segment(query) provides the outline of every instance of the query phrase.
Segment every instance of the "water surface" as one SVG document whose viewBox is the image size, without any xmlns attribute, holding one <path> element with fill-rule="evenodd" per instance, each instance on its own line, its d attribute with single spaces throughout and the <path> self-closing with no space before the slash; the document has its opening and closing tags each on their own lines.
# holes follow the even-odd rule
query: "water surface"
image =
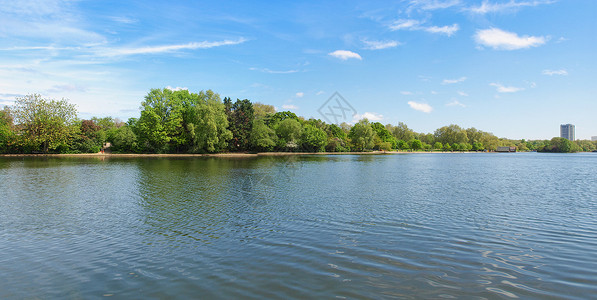
<svg viewBox="0 0 597 300">
<path fill-rule="evenodd" d="M 526 298 L 594 298 L 597 293 L 597 154 L 442 154 L 309 156 L 234 158 L 0 158 L 0 298 L 210 298 Z"/>
</svg>

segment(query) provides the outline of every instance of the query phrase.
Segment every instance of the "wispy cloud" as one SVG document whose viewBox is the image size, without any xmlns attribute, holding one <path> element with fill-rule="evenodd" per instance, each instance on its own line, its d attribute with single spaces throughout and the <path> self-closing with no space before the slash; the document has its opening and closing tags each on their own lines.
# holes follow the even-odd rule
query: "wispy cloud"
<svg viewBox="0 0 597 300">
<path fill-rule="evenodd" d="M 400 19 L 393 22 L 393 23 L 388 26 L 390 30 L 394 31 L 401 30 L 415 30 L 419 28 L 422 23 L 422 21 L 420 21 L 412 19 Z"/>
<path fill-rule="evenodd" d="M 568 73 L 566 70 L 562 69 L 560 70 L 543 70 L 542 74 L 545 75 L 553 76 L 554 75 L 561 75 L 565 76 L 569 74 Z"/>
<path fill-rule="evenodd" d="M 300 107 L 290 104 L 286 104 L 282 105 L 283 110 L 284 109 L 293 110 L 298 110 L 299 108 Z"/>
<path fill-rule="evenodd" d="M 459 25 L 457 24 L 452 24 L 454 25 L 440 27 L 436 26 L 426 27 L 424 30 L 431 33 L 437 33 L 444 34 L 448 36 L 451 36 L 459 30 Z"/>
<path fill-rule="evenodd" d="M 415 31 L 425 31 L 430 33 L 439 34 L 444 34 L 448 36 L 451 36 L 459 30 L 460 28 L 458 24 L 455 24 L 443 26 L 424 26 L 425 21 L 421 21 L 413 19 L 400 19 L 393 22 L 387 27 L 392 31 L 404 30 Z"/>
<path fill-rule="evenodd" d="M 266 68 L 258 68 L 251 67 L 249 70 L 272 74 L 290 74 L 299 72 L 299 70 L 273 70 Z"/>
<path fill-rule="evenodd" d="M 370 121 L 379 121 L 383 119 L 383 115 L 373 112 L 366 112 L 362 114 L 354 114 L 353 117 L 352 123 L 357 123 L 358 121 L 366 118 L 367 119 Z"/>
<path fill-rule="evenodd" d="M 403 95 L 413 95 L 413 93 L 409 91 L 401 91 L 400 93 Z"/>
<path fill-rule="evenodd" d="M 304 96 L 304 92 L 298 92 L 294 95 L 298 98 L 302 98 Z"/>
<path fill-rule="evenodd" d="M 392 40 L 386 41 L 376 41 L 362 40 L 362 41 L 365 45 L 365 49 L 372 50 L 378 50 L 396 47 L 396 46 L 400 45 L 400 43 L 396 41 Z"/>
<path fill-rule="evenodd" d="M 524 90 L 524 88 L 515 87 L 511 86 L 505 86 L 499 83 L 490 83 L 490 86 L 492 86 L 496 87 L 497 92 L 502 93 L 513 93 Z"/>
<path fill-rule="evenodd" d="M 466 77 L 459 77 L 461 78 L 453 79 L 444 79 L 442 82 L 442 84 L 453 84 L 462 82 L 466 80 L 468 78 Z"/>
<path fill-rule="evenodd" d="M 430 113 L 433 109 L 429 104 L 416 102 L 414 101 L 409 101 L 408 104 L 412 109 L 426 113 Z"/>
<path fill-rule="evenodd" d="M 477 6 L 473 6 L 467 9 L 469 11 L 476 14 L 484 14 L 515 10 L 524 7 L 532 7 L 544 4 L 551 4 L 556 1 L 549 0 L 539 1 L 540 0 L 530 1 L 516 1 L 512 0 L 508 2 L 497 3 L 493 3 L 489 1 L 484 0 L 481 5 Z"/>
<path fill-rule="evenodd" d="M 457 91 L 457 93 L 461 96 L 465 97 L 470 96 L 466 93 L 461 91 Z"/>
<path fill-rule="evenodd" d="M 319 96 L 320 95 L 324 94 L 325 93 L 322 89 L 321 91 L 319 91 L 315 94 Z"/>
<path fill-rule="evenodd" d="M 145 54 L 155 54 L 173 52 L 183 50 L 189 50 L 206 49 L 223 46 L 242 44 L 248 40 L 244 38 L 240 38 L 235 40 L 212 41 L 194 42 L 183 44 L 164 45 L 156 46 L 149 46 L 133 48 L 113 48 L 100 53 L 99 55 L 106 56 L 121 56 Z"/>
<path fill-rule="evenodd" d="M 526 35 L 522 36 L 518 36 L 518 34 L 501 30 L 496 28 L 489 28 L 491 29 L 477 30 L 474 39 L 479 45 L 489 47 L 498 50 L 514 50 L 535 47 L 545 44 L 548 39 L 547 37 L 539 36 L 530 36 Z"/>
<path fill-rule="evenodd" d="M 446 106 L 453 106 L 466 107 L 466 105 L 456 100 L 454 100 L 451 102 L 446 104 Z"/>
<path fill-rule="evenodd" d="M 429 10 L 446 9 L 455 6 L 459 5 L 461 2 L 460 0 L 411 0 L 410 3 L 412 6 L 416 6 L 423 10 Z"/>
<path fill-rule="evenodd" d="M 342 60 L 355 59 L 362 60 L 362 57 L 357 53 L 351 51 L 345 50 L 337 50 L 335 51 L 327 54 L 329 55 L 338 58 Z"/>
</svg>

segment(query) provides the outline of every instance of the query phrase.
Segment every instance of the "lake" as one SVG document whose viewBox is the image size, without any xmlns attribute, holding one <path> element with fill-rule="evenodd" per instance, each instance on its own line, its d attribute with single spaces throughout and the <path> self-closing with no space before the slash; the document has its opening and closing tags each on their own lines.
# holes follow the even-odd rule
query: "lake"
<svg viewBox="0 0 597 300">
<path fill-rule="evenodd" d="M 154 298 L 250 299 L 277 298 L 325 299 L 518 298 L 556 298 L 585 299 L 597 296 L 597 153 L 563 154 L 518 153 L 450 153 L 442 154 L 364 155 L 321 155 L 241 158 L 201 157 L 194 158 L 0 157 L 0 299 Z"/>
</svg>

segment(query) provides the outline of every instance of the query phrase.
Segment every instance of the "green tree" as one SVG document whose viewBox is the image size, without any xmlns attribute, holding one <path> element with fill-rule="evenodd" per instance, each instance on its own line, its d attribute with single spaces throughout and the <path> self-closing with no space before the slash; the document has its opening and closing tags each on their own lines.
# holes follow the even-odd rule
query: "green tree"
<svg viewBox="0 0 597 300">
<path fill-rule="evenodd" d="M 137 130 L 139 143 L 143 150 L 151 152 L 162 153 L 169 151 L 169 144 L 173 137 L 180 136 L 183 129 L 182 120 L 182 111 L 180 106 L 175 104 L 172 90 L 164 88 L 165 89 L 151 89 L 149 93 L 145 96 L 145 100 L 141 104 L 141 115 L 135 126 Z"/>
<path fill-rule="evenodd" d="M 444 147 L 443 146 L 441 142 L 435 142 L 433 145 L 433 149 L 440 150 Z"/>
<path fill-rule="evenodd" d="M 254 115 L 254 117 L 256 120 L 265 118 L 268 115 L 272 115 L 276 113 L 275 107 L 273 105 L 269 105 L 263 104 L 259 102 L 255 102 L 257 103 L 253 103 Z"/>
<path fill-rule="evenodd" d="M 414 131 L 409 128 L 408 127 L 405 123 L 401 122 L 400 121 L 398 125 L 394 127 L 390 125 L 390 128 L 389 128 L 393 135 L 396 139 L 397 140 L 409 141 L 414 138 Z"/>
<path fill-rule="evenodd" d="M 266 125 L 263 120 L 259 119 L 254 122 L 252 130 L 250 136 L 252 148 L 258 151 L 272 151 L 276 145 L 277 141 L 277 137 L 275 131 Z"/>
<path fill-rule="evenodd" d="M 416 139 L 414 139 L 410 141 L 409 142 L 410 149 L 417 150 L 418 150 L 422 149 L 422 145 L 423 146 L 421 141 Z"/>
<path fill-rule="evenodd" d="M 72 127 L 77 119 L 76 105 L 68 103 L 67 99 L 56 100 L 43 98 L 38 94 L 32 94 L 22 97 L 17 97 L 12 112 L 15 122 L 19 129 L 19 134 L 24 147 L 30 151 L 42 151 L 46 153 L 62 145 L 66 144 L 71 136 Z"/>
<path fill-rule="evenodd" d="M 301 147 L 307 151 L 314 152 L 320 152 L 325 150 L 325 146 L 327 143 L 327 134 L 321 129 L 307 123 L 303 128 L 301 138 Z"/>
<path fill-rule="evenodd" d="M 275 124 L 275 131 L 277 135 L 278 139 L 278 145 L 279 149 L 294 150 L 298 148 L 303 128 L 300 122 L 293 118 L 287 118 Z"/>
<path fill-rule="evenodd" d="M 467 132 L 459 126 L 454 124 L 450 124 L 452 125 L 442 127 L 436 130 L 434 133 L 435 140 L 442 143 L 449 143 L 451 144 L 468 142 Z"/>
<path fill-rule="evenodd" d="M 354 150 L 360 151 L 364 151 L 368 149 L 372 149 L 375 145 L 374 143 L 375 133 L 372 128 L 368 120 L 366 119 L 362 119 L 352 127 L 349 134 Z"/>
<path fill-rule="evenodd" d="M 16 136 L 14 132 L 13 119 L 12 115 L 9 108 L 6 105 L 0 112 L 0 153 L 8 153 L 14 151 L 14 147 L 16 143 Z"/>
<path fill-rule="evenodd" d="M 381 148 L 381 143 L 390 143 L 390 148 L 395 148 L 396 146 L 397 141 L 396 139 L 388 129 L 382 124 L 378 122 L 376 122 L 371 124 L 372 129 L 374 130 L 376 134 L 379 139 L 378 148 Z"/>
<path fill-rule="evenodd" d="M 232 133 L 232 137 L 229 143 L 229 149 L 235 151 L 245 151 L 249 149 L 250 145 L 250 134 L 252 130 L 254 115 L 254 111 L 253 104 L 247 99 L 241 100 L 237 99 L 236 103 L 232 103 L 230 98 L 225 98 L 224 103 L 229 124 L 229 129 Z"/>
<path fill-rule="evenodd" d="M 112 142 L 111 150 L 115 152 L 126 153 L 134 153 L 138 151 L 137 137 L 130 126 L 126 125 L 118 128 L 111 132 L 110 136 L 107 138 Z"/>
</svg>

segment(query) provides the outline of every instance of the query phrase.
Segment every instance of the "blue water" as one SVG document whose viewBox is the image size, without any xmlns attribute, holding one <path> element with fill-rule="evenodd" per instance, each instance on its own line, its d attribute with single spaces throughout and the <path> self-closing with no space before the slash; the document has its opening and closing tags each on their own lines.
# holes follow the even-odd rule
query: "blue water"
<svg viewBox="0 0 597 300">
<path fill-rule="evenodd" d="M 41 298 L 45 299 L 100 298 L 325 298 L 374 299 L 393 298 L 417 299 L 426 298 L 561 298 L 578 299 L 597 298 L 597 154 L 483 153 L 447 154 L 365 155 L 331 155 L 243 158 L 0 158 L 0 299 Z"/>
</svg>

